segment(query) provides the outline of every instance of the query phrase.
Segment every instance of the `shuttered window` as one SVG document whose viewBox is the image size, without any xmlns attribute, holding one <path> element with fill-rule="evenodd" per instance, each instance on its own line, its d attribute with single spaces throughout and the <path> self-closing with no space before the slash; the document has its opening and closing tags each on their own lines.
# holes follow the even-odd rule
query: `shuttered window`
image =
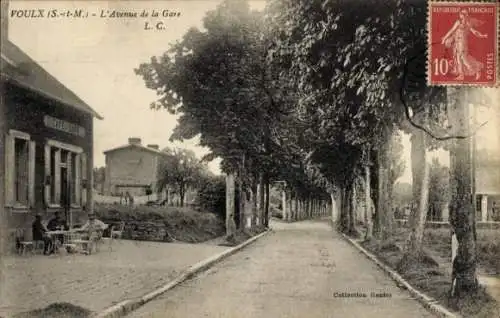
<svg viewBox="0 0 500 318">
<path fill-rule="evenodd" d="M 6 134 L 5 141 L 5 197 L 6 205 L 15 208 L 26 209 L 34 206 L 35 202 L 34 190 L 35 180 L 35 142 L 31 140 L 29 134 L 15 130 L 11 130 Z"/>
</svg>

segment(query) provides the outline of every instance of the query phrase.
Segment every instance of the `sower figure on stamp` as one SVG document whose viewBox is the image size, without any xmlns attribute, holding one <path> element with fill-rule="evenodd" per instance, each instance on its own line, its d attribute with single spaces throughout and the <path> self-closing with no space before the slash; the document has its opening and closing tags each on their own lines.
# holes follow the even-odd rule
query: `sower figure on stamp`
<svg viewBox="0 0 500 318">
<path fill-rule="evenodd" d="M 453 26 L 442 39 L 441 43 L 447 47 L 452 48 L 453 60 L 453 66 L 452 73 L 458 76 L 455 80 L 463 80 L 465 76 L 474 76 L 477 81 L 481 76 L 481 72 L 485 65 L 471 56 L 467 38 L 469 32 L 479 38 L 487 38 L 487 34 L 483 34 L 476 30 L 474 27 L 482 24 L 483 22 L 470 17 L 466 9 L 462 9 L 459 14 L 459 19 L 455 22 Z"/>
</svg>

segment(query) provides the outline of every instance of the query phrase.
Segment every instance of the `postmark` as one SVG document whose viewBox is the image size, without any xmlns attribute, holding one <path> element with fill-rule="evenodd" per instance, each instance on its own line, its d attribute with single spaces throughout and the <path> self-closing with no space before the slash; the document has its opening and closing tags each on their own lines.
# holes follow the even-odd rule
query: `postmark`
<svg viewBox="0 0 500 318">
<path fill-rule="evenodd" d="M 499 4 L 495 2 L 458 2 L 436 1 L 430 0 L 428 4 L 428 54 L 427 77 L 428 85 L 433 86 L 497 86 L 499 82 Z"/>
</svg>

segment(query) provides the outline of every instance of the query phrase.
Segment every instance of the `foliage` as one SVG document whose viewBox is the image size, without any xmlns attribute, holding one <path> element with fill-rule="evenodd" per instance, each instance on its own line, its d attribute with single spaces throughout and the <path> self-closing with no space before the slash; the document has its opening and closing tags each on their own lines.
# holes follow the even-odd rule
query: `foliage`
<svg viewBox="0 0 500 318">
<path fill-rule="evenodd" d="M 179 123 L 170 139 L 182 140 L 200 136 L 200 145 L 211 149 L 211 153 L 203 159 L 222 158 L 222 171 L 235 172 L 247 186 L 257 182 L 259 172 L 264 173 L 267 181 L 287 179 L 291 188 L 299 188 L 302 195 L 318 189 L 315 185 L 317 178 L 311 179 L 311 175 L 306 175 L 303 160 L 306 155 L 299 143 L 306 126 L 294 116 L 295 97 L 283 93 L 282 87 L 287 85 L 278 74 L 283 68 L 268 65 L 265 60 L 271 40 L 264 29 L 263 16 L 259 13 L 250 11 L 247 0 L 222 1 L 215 11 L 208 12 L 204 20 L 205 31 L 192 29 L 186 33 L 181 41 L 171 45 L 170 49 L 160 57 L 153 57 L 150 63 L 142 63 L 135 72 L 143 78 L 147 87 L 156 90 L 160 98 L 151 105 L 156 109 L 166 108 L 171 112 L 180 114 Z"/>
<path fill-rule="evenodd" d="M 181 198 L 181 206 L 183 205 L 184 195 L 188 187 L 196 187 L 204 174 L 203 171 L 207 169 L 196 156 L 193 151 L 178 148 L 174 149 L 166 148 L 161 151 L 165 154 L 164 155 L 161 160 L 160 167 L 159 179 L 157 183 L 157 190 L 160 192 L 169 186 L 178 192 Z"/>
<path fill-rule="evenodd" d="M 403 182 L 405 183 L 399 182 L 397 182 L 394 187 L 394 191 L 393 195 L 394 203 L 395 206 L 401 208 L 405 206 L 410 206 L 412 202 L 412 185 L 409 183 Z"/>
<path fill-rule="evenodd" d="M 161 98 L 151 106 L 155 108 L 165 108 L 174 113 L 180 113 L 179 123 L 171 137 L 180 141 L 200 135 L 200 145 L 209 147 L 212 152 L 206 159 L 222 157 L 224 170 L 237 170 L 243 156 L 250 158 L 252 153 L 261 153 L 264 145 L 262 124 L 270 123 L 264 110 L 267 102 L 262 75 L 264 75 L 259 28 L 260 20 L 258 13 L 251 12 L 246 1 L 224 1 L 215 11 L 208 12 L 204 20 L 204 32 L 194 29 L 189 30 L 179 42 L 172 44 L 169 50 L 159 58 L 153 57 L 150 63 L 140 65 L 136 72 L 143 77 L 148 88 L 156 90 Z"/>
<path fill-rule="evenodd" d="M 226 214 L 226 185 L 224 177 L 212 177 L 210 178 L 206 178 L 199 188 L 195 204 L 205 210 L 215 214 L 223 220 L 225 220 Z"/>
<path fill-rule="evenodd" d="M 105 167 L 95 167 L 93 169 L 94 189 L 97 189 L 98 191 L 102 188 L 99 187 L 104 183 L 105 179 Z"/>
<path fill-rule="evenodd" d="M 443 205 L 449 202 L 450 198 L 449 179 L 449 174 L 450 172 L 448 167 L 441 165 L 437 159 L 434 157 L 430 166 L 429 177 L 429 207 L 428 220 L 436 220 L 439 216 L 441 212 Z"/>
</svg>

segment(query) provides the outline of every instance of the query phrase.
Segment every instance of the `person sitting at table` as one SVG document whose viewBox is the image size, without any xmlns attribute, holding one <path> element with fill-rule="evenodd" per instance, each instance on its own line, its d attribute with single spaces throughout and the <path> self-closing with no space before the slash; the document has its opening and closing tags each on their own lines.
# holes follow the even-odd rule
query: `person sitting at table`
<svg viewBox="0 0 500 318">
<path fill-rule="evenodd" d="M 59 212 L 55 212 L 54 215 L 54 217 L 50 220 L 49 221 L 47 225 L 47 229 L 51 231 L 58 230 L 67 230 L 68 228 L 67 224 L 66 223 L 63 219 L 61 219 Z"/>
<path fill-rule="evenodd" d="M 60 218 L 60 216 L 59 212 L 54 212 L 54 217 L 50 220 L 49 221 L 47 225 L 47 229 L 50 231 L 63 230 L 68 230 L 69 228 L 65 221 L 64 220 Z M 64 244 L 64 235 L 60 234 L 55 236 L 55 239 L 58 240 L 60 244 Z"/>
<path fill-rule="evenodd" d="M 103 232 L 103 231 L 109 226 L 104 223 L 98 219 L 96 217 L 94 213 L 89 213 L 87 222 L 80 228 L 77 230 L 80 232 L 84 232 L 86 233 L 83 238 L 93 242 L 94 243 L 98 241 L 102 236 Z M 90 246 L 87 247 L 90 248 Z"/>
<path fill-rule="evenodd" d="M 36 241 L 43 241 L 44 243 L 44 255 L 49 255 L 52 251 L 52 241 L 48 235 L 46 234 L 47 230 L 43 224 L 42 225 L 42 220 L 40 215 L 36 215 L 35 220 L 32 224 L 32 230 L 33 240 Z"/>
</svg>

